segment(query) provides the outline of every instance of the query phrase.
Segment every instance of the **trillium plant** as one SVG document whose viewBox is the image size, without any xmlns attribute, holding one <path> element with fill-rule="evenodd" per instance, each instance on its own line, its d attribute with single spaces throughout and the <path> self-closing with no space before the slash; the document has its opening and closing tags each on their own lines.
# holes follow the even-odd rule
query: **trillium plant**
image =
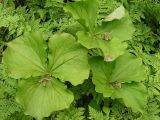
<svg viewBox="0 0 160 120">
<path fill-rule="evenodd" d="M 80 0 L 75 2 L 68 2 L 65 7 L 64 10 L 69 14 L 83 26 L 83 30 L 78 31 L 75 36 L 68 33 L 55 33 L 46 40 L 43 36 L 43 32 L 30 31 L 8 43 L 6 49 L 3 54 L 3 63 L 6 68 L 8 75 L 13 78 L 18 79 L 18 83 L 19 87 L 15 99 L 23 107 L 25 115 L 30 115 L 39 120 L 49 116 L 53 113 L 57 111 L 69 108 L 74 100 L 74 96 L 67 86 L 68 82 L 75 86 L 81 84 L 86 80 L 91 78 L 92 82 L 95 86 L 95 91 L 100 94 L 102 94 L 104 98 L 118 99 L 122 99 L 123 103 L 128 107 L 130 107 L 135 111 L 143 112 L 143 108 L 145 104 L 146 96 L 146 89 L 142 82 L 145 78 L 145 69 L 142 64 L 142 60 L 134 55 L 126 51 L 127 45 L 126 40 L 131 40 L 134 29 L 128 13 L 122 5 L 120 6 L 104 18 L 101 23 L 98 23 L 98 0 Z"/>
</svg>

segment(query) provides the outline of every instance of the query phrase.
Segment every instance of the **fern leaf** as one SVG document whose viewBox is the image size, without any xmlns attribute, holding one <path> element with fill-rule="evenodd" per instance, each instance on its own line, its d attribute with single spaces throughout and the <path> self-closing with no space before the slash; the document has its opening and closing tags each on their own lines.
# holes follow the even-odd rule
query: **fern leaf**
<svg viewBox="0 0 160 120">
<path fill-rule="evenodd" d="M 0 116 L 1 120 L 3 120 L 8 119 L 6 118 L 16 112 L 20 112 L 21 110 L 21 109 L 18 104 L 11 100 L 4 99 L 0 99 Z"/>
<path fill-rule="evenodd" d="M 97 111 L 93 108 L 89 106 L 89 119 L 92 120 L 109 120 L 109 116 L 107 115 L 105 115 L 101 112 Z"/>
<path fill-rule="evenodd" d="M 84 120 L 84 115 L 83 117 L 84 112 L 84 108 L 76 108 L 72 107 L 68 109 L 67 109 L 62 112 L 58 113 L 58 114 L 55 120 Z"/>
</svg>

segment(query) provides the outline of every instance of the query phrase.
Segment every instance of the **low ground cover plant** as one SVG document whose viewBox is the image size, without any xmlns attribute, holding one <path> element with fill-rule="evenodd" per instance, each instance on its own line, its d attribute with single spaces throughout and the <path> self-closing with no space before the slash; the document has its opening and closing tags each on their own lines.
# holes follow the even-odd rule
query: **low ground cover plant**
<svg viewBox="0 0 160 120">
<path fill-rule="evenodd" d="M 73 1 L 53 0 L 37 0 L 33 1 L 25 0 L 12 1 L 1 1 L 0 8 L 0 32 L 1 36 L 0 41 L 1 58 L 0 71 L 0 109 L 1 113 L 0 118 L 4 120 L 94 120 L 147 120 L 151 119 L 156 120 L 160 118 L 159 114 L 160 92 L 160 72 L 159 35 L 160 29 L 157 27 L 160 23 L 159 16 L 153 16 L 153 21 L 148 15 L 151 10 L 157 14 L 160 9 L 158 1 L 147 0 L 144 4 L 142 1 L 127 1 L 123 0 L 119 1 L 97 0 L 77 0 Z"/>
</svg>

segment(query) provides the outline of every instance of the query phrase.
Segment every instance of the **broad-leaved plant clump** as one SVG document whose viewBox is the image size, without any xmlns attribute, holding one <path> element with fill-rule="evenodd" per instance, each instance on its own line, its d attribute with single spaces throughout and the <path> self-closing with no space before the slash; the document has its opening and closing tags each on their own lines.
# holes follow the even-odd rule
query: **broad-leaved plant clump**
<svg viewBox="0 0 160 120">
<path fill-rule="evenodd" d="M 66 28 L 55 31 L 50 31 L 47 34 L 47 29 L 43 28 L 41 22 L 46 20 L 51 25 L 53 21 L 48 21 L 47 10 L 43 13 L 41 10 L 40 15 L 41 19 L 39 23 L 43 29 L 30 29 L 24 31 L 14 39 L 6 43 L 6 47 L 3 52 L 2 63 L 9 78 L 16 80 L 18 85 L 17 90 L 13 99 L 21 106 L 25 115 L 29 115 L 38 120 L 42 120 L 46 117 L 57 120 L 74 120 L 75 118 L 81 120 L 89 119 L 94 120 L 109 120 L 111 110 L 108 105 L 111 100 L 116 101 L 116 100 L 132 111 L 143 114 L 147 100 L 147 89 L 144 83 L 147 78 L 147 72 L 142 59 L 134 52 L 128 50 L 128 41 L 132 40 L 136 28 L 134 26 L 128 10 L 120 3 L 118 7 L 108 14 L 108 13 L 99 20 L 99 13 L 101 2 L 97 0 L 76 0 L 73 2 L 67 2 L 66 0 L 62 7 L 66 15 L 65 17 L 73 22 L 73 25 L 77 25 L 79 29 L 73 32 L 65 31 Z M 80 108 L 75 108 L 82 105 L 78 105 L 76 96 L 73 94 L 80 94 L 72 91 L 77 88 L 77 89 L 88 81 L 88 88 L 91 92 L 87 96 L 92 96 L 88 99 L 94 99 L 89 101 L 85 98 L 88 109 Z M 57 1 L 57 12 L 61 7 L 62 1 Z M 0 97 L 5 94 L 3 88 L 0 88 Z M 49 3 L 45 7 L 47 9 L 51 9 Z M 77 92 L 84 92 L 81 89 Z M 80 96 L 81 100 L 85 96 Z M 38 4 L 39 7 L 44 5 Z M 86 113 L 88 116 L 84 117 Z M 97 108 L 96 104 L 99 104 Z M 36 19 L 37 16 L 33 18 Z"/>
</svg>

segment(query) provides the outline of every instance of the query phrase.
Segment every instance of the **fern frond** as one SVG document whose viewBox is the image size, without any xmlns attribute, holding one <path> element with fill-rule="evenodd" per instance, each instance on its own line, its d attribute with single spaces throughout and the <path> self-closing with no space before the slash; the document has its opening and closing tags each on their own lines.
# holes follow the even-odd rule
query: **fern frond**
<svg viewBox="0 0 160 120">
<path fill-rule="evenodd" d="M 67 109 L 62 112 L 59 112 L 55 120 L 84 120 L 84 118 L 85 118 L 83 114 L 84 114 L 84 108 L 78 108 L 72 107 L 68 109 Z"/>
<path fill-rule="evenodd" d="M 12 79 L 9 77 L 8 76 L 3 65 L 1 63 L 0 66 L 0 93 L 1 91 L 0 96 L 0 120 L 31 120 L 32 117 L 26 116 L 22 113 L 22 109 L 20 105 L 16 103 L 14 99 L 17 89 L 17 80 L 13 79 Z M 3 97 L 1 94 L 3 91 Z M 2 88 L 2 92 L 1 90 Z"/>
<path fill-rule="evenodd" d="M 148 105 L 146 106 L 144 114 L 142 114 L 142 116 L 137 120 L 160 120 L 160 102 L 157 101 L 156 98 L 150 98 L 148 102 Z"/>
<path fill-rule="evenodd" d="M 2 64 L 0 64 L 0 88 L 2 88 L 7 97 L 9 96 L 14 97 L 15 94 L 17 89 L 17 80 L 13 79 L 9 77 L 8 77 Z"/>
<path fill-rule="evenodd" d="M 25 114 L 21 112 L 17 113 L 19 112 L 15 112 L 15 113 L 7 117 L 5 120 L 33 120 L 35 119 L 30 116 L 23 115 Z"/>
<path fill-rule="evenodd" d="M 105 115 L 101 112 L 100 112 L 89 106 L 89 119 L 92 120 L 109 120 L 109 116 L 107 115 Z"/>
<path fill-rule="evenodd" d="M 149 75 L 148 84 L 147 82 L 149 94 L 151 96 L 156 96 L 154 95 L 159 96 L 160 94 L 160 74 L 157 74 L 153 75 Z"/>
<path fill-rule="evenodd" d="M 20 112 L 21 110 L 21 109 L 18 104 L 13 101 L 14 100 L 0 99 L 0 116 L 1 120 L 3 120 L 8 119 L 6 118 L 16 112 Z"/>
</svg>

